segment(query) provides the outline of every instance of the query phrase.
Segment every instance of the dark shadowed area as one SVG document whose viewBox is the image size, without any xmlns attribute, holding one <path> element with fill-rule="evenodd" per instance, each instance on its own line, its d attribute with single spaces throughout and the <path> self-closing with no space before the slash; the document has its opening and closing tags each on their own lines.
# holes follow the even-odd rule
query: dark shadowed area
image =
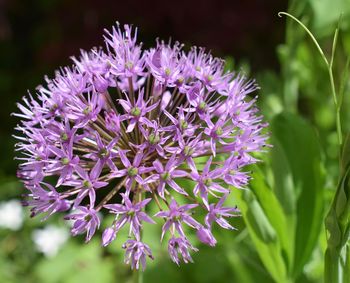
<svg viewBox="0 0 350 283">
<path fill-rule="evenodd" d="M 284 22 L 277 17 L 277 12 L 286 9 L 287 1 L 272 0 L 268 1 L 259 0 L 245 1 L 216 1 L 212 0 L 196 1 L 138 1 L 132 4 L 126 1 L 91 0 L 81 1 L 60 1 L 56 0 L 46 1 L 36 1 L 0 0 L 0 90 L 3 106 L 1 113 L 1 135 L 11 133 L 15 120 L 8 117 L 9 112 L 14 110 L 14 104 L 28 89 L 32 91 L 39 84 L 43 83 L 44 74 L 51 76 L 56 68 L 72 63 L 68 57 L 79 55 L 79 49 L 86 49 L 103 44 L 102 37 L 103 29 L 111 27 L 115 22 L 133 24 L 139 28 L 139 39 L 147 46 L 154 44 L 156 38 L 167 40 L 180 41 L 188 47 L 194 45 L 205 47 L 219 57 L 231 56 L 237 60 L 245 59 L 254 71 L 267 67 L 277 68 L 278 63 L 274 47 L 284 40 Z"/>
</svg>

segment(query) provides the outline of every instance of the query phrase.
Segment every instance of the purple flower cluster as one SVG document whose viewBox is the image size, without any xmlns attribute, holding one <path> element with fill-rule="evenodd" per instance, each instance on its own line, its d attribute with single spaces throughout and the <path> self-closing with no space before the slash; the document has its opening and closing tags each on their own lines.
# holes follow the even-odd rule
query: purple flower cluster
<svg viewBox="0 0 350 283">
<path fill-rule="evenodd" d="M 125 262 L 130 263 L 132 268 L 145 268 L 146 257 L 153 258 L 151 250 L 141 237 L 144 222 L 153 223 L 157 221 L 163 223 L 161 240 L 167 239 L 169 255 L 176 264 L 192 261 L 190 252 L 197 251 L 186 236 L 192 228 L 201 242 L 215 247 L 216 241 L 211 228 L 217 224 L 225 229 L 233 229 L 227 218 L 239 215 L 236 207 L 224 207 L 224 202 L 232 187 L 241 188 L 247 185 L 249 174 L 244 171 L 244 167 L 257 161 L 251 154 L 262 150 L 266 143 L 267 135 L 262 132 L 266 126 L 255 105 L 255 99 L 246 96 L 256 89 L 256 85 L 242 76 L 224 71 L 224 61 L 206 53 L 204 49 L 194 47 L 187 53 L 178 42 L 172 45 L 161 41 L 153 48 L 146 50 L 137 42 L 137 31 L 126 25 L 123 29 L 118 25 L 105 35 L 106 49 L 100 48 L 86 52 L 82 51 L 80 58 L 73 58 L 74 66 L 60 69 L 53 79 L 46 78 L 46 86 L 38 86 L 35 99 L 30 93 L 19 106 L 20 113 L 14 114 L 22 119 L 16 129 L 21 133 L 16 136 L 19 140 L 15 150 L 20 151 L 18 176 L 24 183 L 29 192 L 23 204 L 31 206 L 32 215 L 43 214 L 47 217 L 57 212 L 73 210 L 64 218 L 73 221 L 72 235 L 86 233 L 86 241 L 90 240 L 100 225 L 103 215 L 110 214 L 115 218 L 102 235 L 102 246 L 110 245 L 122 228 L 129 227 L 129 237 L 123 246 L 126 251 Z M 154 215 L 149 215 L 149 206 L 153 203 L 160 211 Z"/>
</svg>

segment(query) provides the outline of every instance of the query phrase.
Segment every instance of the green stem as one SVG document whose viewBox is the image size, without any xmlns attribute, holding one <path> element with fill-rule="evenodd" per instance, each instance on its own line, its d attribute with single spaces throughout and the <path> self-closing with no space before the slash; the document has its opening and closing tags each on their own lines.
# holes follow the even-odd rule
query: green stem
<svg viewBox="0 0 350 283">
<path fill-rule="evenodd" d="M 291 18 L 299 24 L 308 34 L 314 43 L 317 49 L 325 63 L 328 65 L 328 61 L 322 49 L 318 43 L 316 39 L 308 28 L 299 20 L 295 17 L 288 13 L 284 12 L 279 12 L 278 15 L 279 17 L 283 17 L 281 16 L 284 15 Z"/>
<path fill-rule="evenodd" d="M 324 281 L 326 282 L 337 283 L 339 282 L 339 265 L 340 255 L 338 251 L 333 250 L 328 247 L 325 254 L 325 271 L 324 275 L 325 275 Z"/>
<path fill-rule="evenodd" d="M 136 283 L 143 283 L 143 273 L 142 268 L 138 269 L 135 269 L 134 272 L 134 278 L 133 282 Z"/>
<path fill-rule="evenodd" d="M 335 52 L 336 45 L 339 31 L 339 24 L 340 20 L 339 18 L 338 26 L 335 32 L 333 41 L 331 58 L 329 62 L 328 60 L 319 44 L 314 36 L 310 30 L 299 20 L 295 17 L 288 13 L 284 12 L 280 12 L 277 14 L 281 17 L 283 15 L 289 17 L 299 24 L 308 34 L 315 45 L 328 70 L 328 74 L 331 86 L 331 91 L 336 112 L 336 125 L 338 140 L 339 145 L 341 150 L 342 142 L 342 132 L 340 116 L 340 112 L 341 106 L 338 102 L 338 97 L 336 91 L 334 79 L 333 74 L 333 64 Z"/>
<path fill-rule="evenodd" d="M 333 39 L 331 58 L 329 64 L 327 60 L 328 73 L 331 86 L 331 90 L 333 98 L 333 100 L 336 112 L 336 126 L 338 139 L 339 147 L 340 147 L 339 152 L 340 152 L 339 156 L 341 159 L 342 142 L 343 144 L 342 137 L 342 131 L 340 115 L 341 105 L 338 100 L 338 96 L 336 91 L 333 73 L 333 66 L 335 55 L 335 53 L 337 42 L 339 30 L 339 24 L 340 20 L 339 18 L 338 26 L 336 29 Z"/>
</svg>

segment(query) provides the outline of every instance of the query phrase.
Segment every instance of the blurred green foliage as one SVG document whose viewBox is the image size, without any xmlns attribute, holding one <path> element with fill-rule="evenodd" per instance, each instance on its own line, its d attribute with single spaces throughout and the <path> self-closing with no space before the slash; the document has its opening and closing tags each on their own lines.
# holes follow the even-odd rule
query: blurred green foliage
<svg viewBox="0 0 350 283">
<path fill-rule="evenodd" d="M 280 72 L 267 69 L 255 74 L 250 74 L 249 64 L 243 61 L 236 63 L 231 59 L 227 60 L 228 68 L 240 70 L 248 75 L 256 77 L 261 89 L 259 93 L 259 106 L 270 126 L 272 148 L 260 156 L 264 162 L 252 167 L 253 177 L 249 190 L 236 190 L 229 201 L 239 206 L 242 211 L 242 218 L 232 220 L 232 224 L 240 229 L 236 232 L 218 230 L 213 232 L 219 241 L 217 247 L 211 248 L 202 245 L 193 238 L 193 242 L 201 250 L 193 256 L 195 263 L 178 267 L 170 261 L 164 244 L 159 244 L 159 225 L 149 226 L 144 237 L 154 251 L 157 262 L 149 262 L 143 282 L 241 282 L 245 283 L 256 282 L 323 282 L 323 265 L 326 246 L 326 235 L 323 220 L 332 200 L 339 177 L 339 152 L 335 127 L 335 113 L 327 71 L 311 40 L 297 24 L 287 19 L 285 43 L 275 48 L 280 64 Z M 54 257 L 46 258 L 36 250 L 32 240 L 32 231 L 47 225 L 39 220 L 31 220 L 26 214 L 24 225 L 20 231 L 11 231 L 0 228 L 0 283 L 22 283 L 125 282 L 132 282 L 132 275 L 129 267 L 124 265 L 121 250 L 122 240 L 117 239 L 109 248 L 101 248 L 97 238 L 85 245 L 81 237 L 70 239 Z M 333 34 L 340 14 L 342 13 L 338 47 L 335 54 L 334 71 L 337 86 L 341 82 L 347 59 L 350 55 L 350 0 L 338 0 L 328 1 L 307 0 L 290 2 L 289 12 L 308 26 L 325 50 L 331 51 Z M 0 201 L 18 198 L 22 191 L 21 186 L 7 168 L 13 168 L 12 153 L 13 140 L 0 138 L 0 146 L 8 153 L 0 159 Z M 349 73 L 345 77 L 342 122 L 344 132 L 350 131 L 350 112 Z M 13 78 L 0 76 L 0 87 L 4 90 Z M 61 220 L 55 218 L 49 221 L 61 226 Z"/>
</svg>

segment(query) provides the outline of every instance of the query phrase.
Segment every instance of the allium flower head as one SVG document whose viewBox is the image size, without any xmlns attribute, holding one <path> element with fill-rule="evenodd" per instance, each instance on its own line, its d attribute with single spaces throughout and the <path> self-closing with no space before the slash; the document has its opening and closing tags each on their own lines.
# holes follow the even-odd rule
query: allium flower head
<svg viewBox="0 0 350 283">
<path fill-rule="evenodd" d="M 224 202 L 233 187 L 241 188 L 247 185 L 249 176 L 244 167 L 257 161 L 251 154 L 263 150 L 267 137 L 262 131 L 266 126 L 255 106 L 255 99 L 246 96 L 256 89 L 256 85 L 239 74 L 224 72 L 224 61 L 214 57 L 203 49 L 194 47 L 186 53 L 180 43 L 171 44 L 159 40 L 155 47 L 147 50 L 137 43 L 137 30 L 127 25 L 122 28 L 117 24 L 111 32 L 107 31 L 105 35 L 106 48 L 95 48 L 88 52 L 82 51 L 80 58 L 73 58 L 74 66 L 59 69 L 53 79 L 46 78 L 46 86 L 38 86 L 35 96 L 30 94 L 18 106 L 20 113 L 14 114 L 22 119 L 16 129 L 20 132 L 16 149 L 20 154 L 18 176 L 23 182 L 28 191 L 24 204 L 31 207 L 32 215 L 44 214 L 45 219 L 56 212 L 71 211 L 64 218 L 73 221 L 72 235 L 86 234 L 86 242 L 90 240 L 99 228 L 104 215 L 111 214 L 114 218 L 102 235 L 102 246 L 111 244 L 121 229 L 129 229 L 129 237 L 123 246 L 126 252 L 125 261 L 133 268 L 145 267 L 147 257 L 153 259 L 151 249 L 142 240 L 143 222 L 163 224 L 160 240 L 166 240 L 170 257 L 176 264 L 192 262 L 191 253 L 197 251 L 188 238 L 191 229 L 202 243 L 213 246 L 217 243 L 211 228 L 216 225 L 225 229 L 234 229 L 226 218 L 239 215 L 237 208 L 224 206 Z M 149 208 L 152 204 L 160 210 L 154 215 L 150 215 Z"/>
</svg>

